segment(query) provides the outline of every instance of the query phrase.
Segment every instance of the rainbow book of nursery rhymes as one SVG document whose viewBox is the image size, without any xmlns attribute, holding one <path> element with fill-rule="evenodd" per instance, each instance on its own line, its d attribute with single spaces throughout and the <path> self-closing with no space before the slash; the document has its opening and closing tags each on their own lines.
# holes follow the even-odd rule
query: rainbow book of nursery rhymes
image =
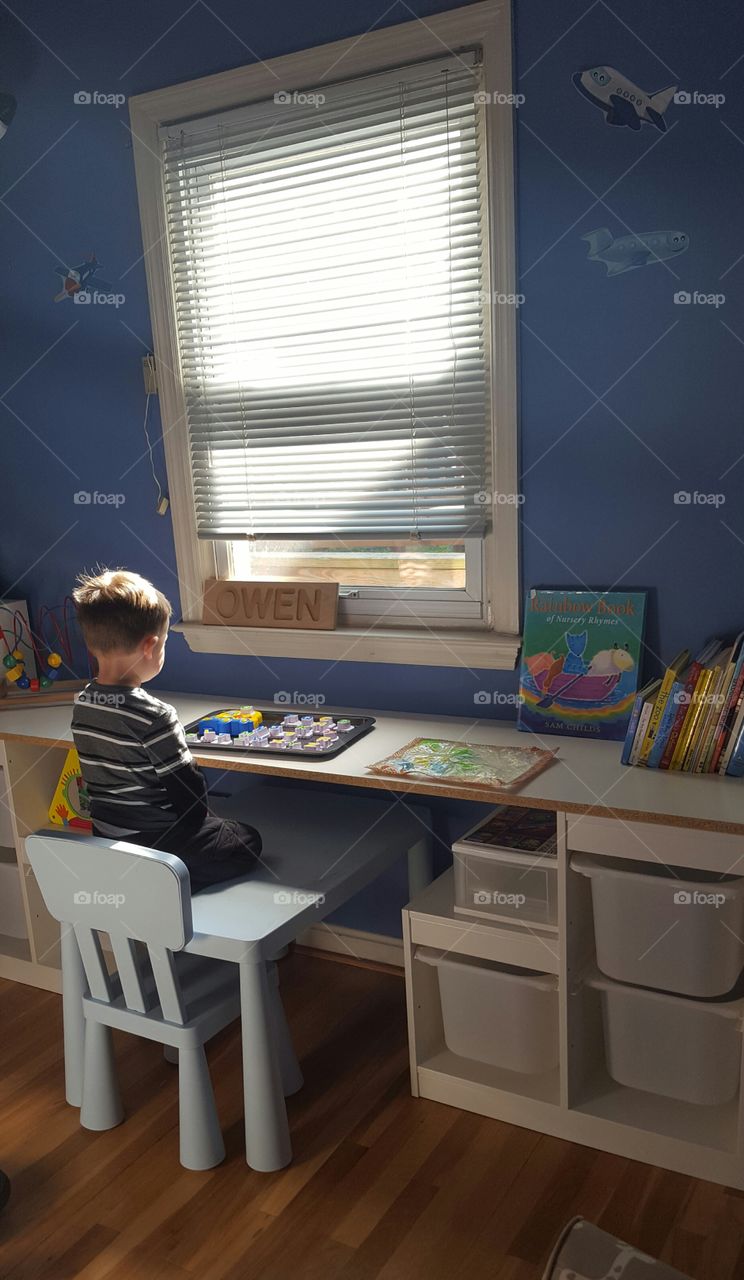
<svg viewBox="0 0 744 1280">
<path fill-rule="evenodd" d="M 520 681 L 519 728 L 532 732 L 620 740 L 624 739 L 638 685 L 646 596 L 644 592 L 575 592 L 558 589 L 532 589 L 527 593 Z"/>
</svg>

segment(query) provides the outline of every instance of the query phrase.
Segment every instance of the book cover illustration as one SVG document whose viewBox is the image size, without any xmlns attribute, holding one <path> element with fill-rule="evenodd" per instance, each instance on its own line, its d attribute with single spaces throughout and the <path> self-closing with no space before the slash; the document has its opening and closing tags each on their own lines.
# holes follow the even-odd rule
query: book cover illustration
<svg viewBox="0 0 744 1280">
<path fill-rule="evenodd" d="M 645 592 L 596 592 L 530 589 L 526 601 L 520 682 L 518 728 L 532 732 L 622 740 L 625 736 L 638 685 L 646 596 Z"/>
<path fill-rule="evenodd" d="M 67 754 L 64 765 L 49 808 L 49 819 L 53 824 L 91 832 L 92 828 L 87 792 L 83 780 L 78 755 L 75 748 L 71 748 Z"/>
</svg>

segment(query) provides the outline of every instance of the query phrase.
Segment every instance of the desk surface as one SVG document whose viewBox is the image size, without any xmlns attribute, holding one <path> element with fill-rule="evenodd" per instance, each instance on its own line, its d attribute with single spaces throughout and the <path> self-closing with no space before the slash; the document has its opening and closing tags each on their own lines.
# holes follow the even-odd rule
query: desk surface
<svg viewBox="0 0 744 1280">
<path fill-rule="evenodd" d="M 512 725 L 500 721 L 368 711 L 377 719 L 376 729 L 331 760 L 227 755 L 193 752 L 198 763 L 207 768 L 346 785 L 398 793 L 410 793 L 492 803 L 505 803 L 570 812 L 600 814 L 629 821 L 642 821 L 731 832 L 744 835 L 744 785 L 740 780 L 715 776 L 689 776 L 620 765 L 620 744 L 552 737 L 542 739 L 518 732 Z M 417 736 L 434 736 L 495 745 L 524 745 L 532 742 L 557 751 L 556 761 L 517 792 L 480 789 L 425 780 L 412 781 L 374 776 L 367 768 Z M 0 739 L 9 742 L 16 740 L 47 746 L 71 746 L 71 706 L 4 710 L 0 715 Z M 157 689 L 155 694 L 174 705 L 183 724 L 231 701 L 230 696 L 167 693 Z M 360 714 L 360 709 L 323 708 L 341 713 Z"/>
</svg>

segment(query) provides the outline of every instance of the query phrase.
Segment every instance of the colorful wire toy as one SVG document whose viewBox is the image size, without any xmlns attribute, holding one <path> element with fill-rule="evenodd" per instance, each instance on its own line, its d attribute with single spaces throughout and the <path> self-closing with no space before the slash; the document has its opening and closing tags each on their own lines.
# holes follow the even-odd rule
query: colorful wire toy
<svg viewBox="0 0 744 1280">
<path fill-rule="evenodd" d="M 0 633 L 6 652 L 2 660 L 3 676 L 18 688 L 34 691 L 48 687 L 60 676 L 63 666 L 74 676 L 71 666 L 73 654 L 70 636 L 70 622 L 74 617 L 74 605 L 72 599 L 68 594 L 60 606 L 41 606 L 38 615 L 38 631 L 34 630 L 20 612 L 0 604 L 0 614 L 12 619 L 12 640 L 7 639 L 8 624 L 0 625 Z M 38 676 L 30 677 L 26 670 L 26 657 L 21 647 L 24 642 L 33 651 Z M 52 635 L 52 644 L 46 642 L 45 633 Z"/>
</svg>

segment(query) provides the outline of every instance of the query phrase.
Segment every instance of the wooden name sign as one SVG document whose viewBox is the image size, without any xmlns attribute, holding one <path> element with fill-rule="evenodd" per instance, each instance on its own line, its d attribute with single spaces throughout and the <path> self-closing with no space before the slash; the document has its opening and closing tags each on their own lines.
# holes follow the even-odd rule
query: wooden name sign
<svg viewBox="0 0 744 1280">
<path fill-rule="evenodd" d="M 246 581 L 209 579 L 205 585 L 203 609 L 204 624 L 238 627 L 263 627 L 331 630 L 336 628 L 338 597 L 338 584 L 329 582 L 270 579 L 257 579 Z"/>
</svg>

